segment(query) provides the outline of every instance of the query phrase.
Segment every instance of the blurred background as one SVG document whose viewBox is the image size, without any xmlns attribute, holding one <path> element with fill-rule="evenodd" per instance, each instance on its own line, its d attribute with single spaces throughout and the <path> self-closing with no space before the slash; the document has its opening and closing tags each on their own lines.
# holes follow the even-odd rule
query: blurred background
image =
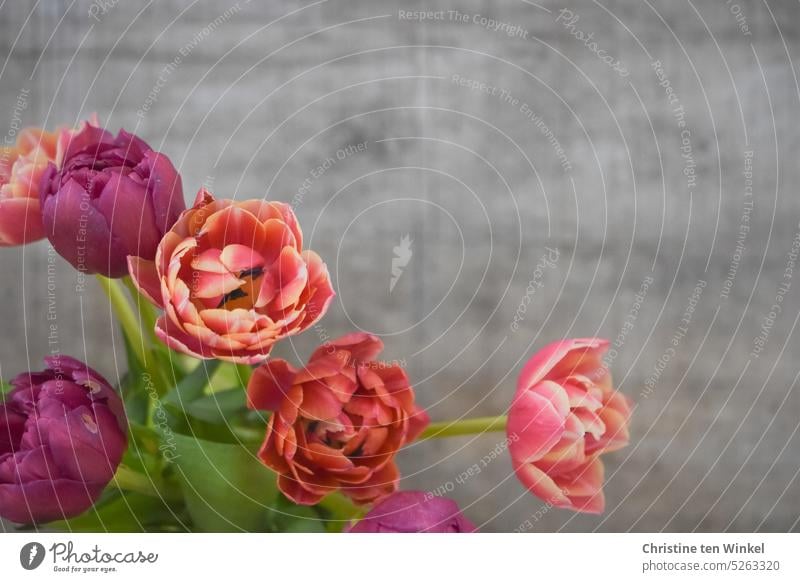
<svg viewBox="0 0 800 582">
<path fill-rule="evenodd" d="M 401 453 L 402 488 L 446 492 L 485 531 L 787 531 L 800 529 L 800 390 L 798 383 L 800 273 L 795 262 L 800 244 L 800 83 L 800 4 L 795 0 L 678 1 L 654 0 L 450 2 L 320 0 L 315 2 L 41 0 L 0 3 L 0 131 L 9 140 L 20 125 L 74 125 L 95 111 L 107 128 L 132 130 L 171 158 L 182 174 L 187 204 L 203 184 L 220 197 L 276 199 L 292 203 L 310 246 L 328 263 L 339 297 L 320 326 L 278 347 L 276 353 L 300 364 L 320 341 L 357 329 L 375 332 L 386 342 L 385 358 L 403 361 L 423 404 L 435 420 L 501 414 L 509 404 L 521 364 L 536 350 L 561 337 L 604 336 L 615 342 L 607 358 L 618 385 L 635 403 L 630 447 L 606 457 L 607 509 L 603 516 L 584 516 L 550 508 L 523 490 L 504 454 L 467 478 L 469 467 L 503 443 L 502 433 L 422 442 Z M 85 360 L 114 380 L 125 372 L 124 351 L 101 292 L 92 278 L 80 290 L 73 270 L 43 242 L 0 251 L 1 372 L 4 379 L 38 365 L 53 349 Z"/>
</svg>

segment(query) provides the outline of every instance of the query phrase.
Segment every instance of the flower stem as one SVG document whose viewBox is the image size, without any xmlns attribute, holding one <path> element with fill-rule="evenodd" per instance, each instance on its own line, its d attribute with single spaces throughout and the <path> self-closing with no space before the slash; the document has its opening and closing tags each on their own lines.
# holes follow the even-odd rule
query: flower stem
<svg viewBox="0 0 800 582">
<path fill-rule="evenodd" d="M 494 417 L 483 417 L 452 421 L 444 421 L 432 423 L 426 428 L 420 436 L 418 440 L 476 434 L 488 432 L 498 432 L 506 430 L 507 416 L 503 415 Z"/>
<path fill-rule="evenodd" d="M 152 345 L 144 336 L 141 324 L 142 319 L 133 309 L 131 303 L 125 295 L 122 282 L 118 279 L 111 279 L 98 275 L 96 276 L 108 298 L 131 348 L 140 364 L 151 376 L 155 384 L 156 392 L 160 395 L 166 393 L 174 383 L 167 377 L 164 369 L 158 365 L 155 352 L 149 349 Z"/>
<path fill-rule="evenodd" d="M 148 496 L 161 498 L 165 501 L 179 501 L 181 497 L 178 491 L 168 487 L 160 480 L 151 475 L 146 475 L 136 471 L 124 465 L 120 465 L 117 470 L 111 483 L 119 489 L 125 491 L 133 492 Z"/>
<path fill-rule="evenodd" d="M 97 274 L 96 277 L 107 296 L 118 319 L 124 333 L 128 339 L 132 349 L 142 366 L 146 366 L 147 360 L 146 361 L 145 344 L 144 339 L 139 321 L 132 308 L 123 291 L 122 286 L 118 280 L 107 278 Z"/>
<path fill-rule="evenodd" d="M 121 281 L 127 289 L 137 308 L 139 315 L 140 324 L 149 341 L 153 343 L 157 341 L 154 330 L 156 321 L 156 314 L 151 303 L 141 294 L 133 282 L 129 275 L 122 278 Z"/>
</svg>

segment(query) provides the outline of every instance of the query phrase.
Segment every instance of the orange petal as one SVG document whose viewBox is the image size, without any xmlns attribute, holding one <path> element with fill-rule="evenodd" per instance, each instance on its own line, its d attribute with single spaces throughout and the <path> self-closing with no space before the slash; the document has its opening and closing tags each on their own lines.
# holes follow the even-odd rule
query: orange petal
<svg viewBox="0 0 800 582">
<path fill-rule="evenodd" d="M 294 368 L 286 361 L 279 359 L 272 359 L 256 369 L 251 376 L 247 387 L 248 407 L 257 410 L 277 410 L 291 387 L 295 372 Z"/>
<path fill-rule="evenodd" d="M 303 399 L 300 407 L 302 415 L 307 418 L 321 420 L 326 420 L 337 417 L 342 409 L 342 404 L 330 390 L 327 386 L 318 381 L 312 381 L 303 384 Z"/>
</svg>

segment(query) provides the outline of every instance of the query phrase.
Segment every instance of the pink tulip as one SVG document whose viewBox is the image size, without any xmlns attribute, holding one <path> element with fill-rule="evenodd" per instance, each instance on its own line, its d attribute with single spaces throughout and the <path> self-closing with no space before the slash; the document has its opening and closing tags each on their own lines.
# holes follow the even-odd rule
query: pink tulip
<svg viewBox="0 0 800 582">
<path fill-rule="evenodd" d="M 15 246 L 39 240 L 45 236 L 39 198 L 39 184 L 42 176 L 49 164 L 56 160 L 59 132 L 50 133 L 37 128 L 28 128 L 19 133 L 15 146 L 0 148 L 0 246 Z M 67 135 L 68 130 L 59 130 Z"/>
<path fill-rule="evenodd" d="M 628 399 L 613 388 L 611 376 L 600 360 L 608 347 L 608 341 L 596 338 L 564 340 L 550 344 L 528 361 L 518 379 L 517 391 L 510 409 L 507 430 L 513 466 L 518 479 L 534 494 L 552 506 L 590 513 L 601 513 L 604 508 L 603 482 L 604 467 L 600 457 L 603 453 L 614 451 L 627 445 L 629 441 L 628 426 L 631 406 Z"/>
<path fill-rule="evenodd" d="M 0 147 L 0 246 L 15 246 L 33 242 L 45 237 L 45 231 L 40 199 L 40 184 L 51 163 L 61 167 L 66 149 L 73 137 L 87 127 L 99 125 L 97 116 L 93 114 L 88 121 L 82 122 L 77 129 L 62 127 L 53 132 L 47 132 L 38 128 L 27 128 L 21 131 L 13 147 Z"/>
<path fill-rule="evenodd" d="M 216 199 L 204 189 L 199 192 L 194 207 L 186 210 L 159 243 L 154 262 L 138 256 L 128 257 L 130 274 L 135 284 L 148 299 L 166 311 L 156 324 L 156 332 L 160 339 L 177 351 L 199 358 L 216 358 L 242 364 L 254 364 L 266 361 L 274 342 L 305 330 L 324 315 L 335 294 L 331 286 L 326 265 L 315 252 L 303 249 L 302 233 L 293 211 L 288 204 L 254 199 L 242 201 Z"/>
</svg>

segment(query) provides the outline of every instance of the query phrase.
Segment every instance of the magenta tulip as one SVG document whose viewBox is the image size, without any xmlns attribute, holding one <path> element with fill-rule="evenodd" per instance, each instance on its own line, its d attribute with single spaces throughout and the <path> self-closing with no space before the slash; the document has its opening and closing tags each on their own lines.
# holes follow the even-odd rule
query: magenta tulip
<svg viewBox="0 0 800 582">
<path fill-rule="evenodd" d="M 127 446 L 127 425 L 121 400 L 105 379 L 82 362 L 66 356 L 45 358 L 47 370 L 20 374 L 11 383 L 13 388 L 0 405 L 0 516 L 17 523 L 39 523 L 75 516 L 91 507 L 113 476 Z"/>
<path fill-rule="evenodd" d="M 149 145 L 136 136 L 121 130 L 115 137 L 108 131 L 87 123 L 67 144 L 60 165 L 51 163 L 42 176 L 39 191 L 45 233 L 57 251 L 77 269 L 86 273 L 98 273 L 115 278 L 128 274 L 127 259 L 130 255 L 152 260 L 163 235 L 170 229 L 185 208 L 180 175 L 166 156 L 152 150 Z"/>
<path fill-rule="evenodd" d="M 432 496 L 428 493 L 417 491 L 401 491 L 384 498 L 360 521 L 348 531 L 352 533 L 471 533 L 476 531 L 476 527 L 462 514 L 457 504 L 450 499 Z"/>
</svg>

